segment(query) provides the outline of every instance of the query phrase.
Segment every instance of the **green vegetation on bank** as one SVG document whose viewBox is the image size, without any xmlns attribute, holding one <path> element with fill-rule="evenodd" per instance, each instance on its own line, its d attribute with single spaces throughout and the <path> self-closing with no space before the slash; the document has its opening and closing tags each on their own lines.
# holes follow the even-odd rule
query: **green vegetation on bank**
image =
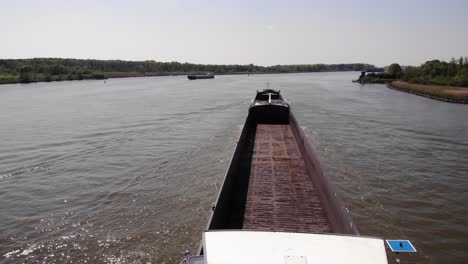
<svg viewBox="0 0 468 264">
<path fill-rule="evenodd" d="M 247 65 L 212 65 L 171 62 L 141 61 L 100 60 L 65 59 L 57 58 L 35 58 L 31 59 L 0 59 L 0 83 L 9 83 L 24 82 L 74 80 L 91 79 L 100 79 L 118 77 L 129 77 L 148 76 L 171 75 L 204 73 L 208 72 L 216 74 L 263 73 L 315 72 L 336 71 L 359 71 L 375 67 L 372 65 L 362 63 L 344 64 L 329 64 L 279 65 L 265 67 L 251 64 Z"/>
<path fill-rule="evenodd" d="M 457 60 L 453 58 L 450 62 L 435 60 L 429 61 L 418 67 L 407 67 L 403 70 L 401 79 L 406 82 L 422 84 L 429 84 L 451 86 L 468 87 L 468 57 L 461 57 Z"/>
<path fill-rule="evenodd" d="M 468 57 L 461 57 L 457 60 L 453 58 L 450 62 L 448 62 L 437 60 L 428 61 L 420 66 L 419 67 L 407 66 L 402 68 L 396 63 L 389 66 L 386 73 L 371 73 L 360 79 L 358 81 L 366 83 L 385 83 L 399 79 L 409 83 L 432 85 L 452 86 L 463 87 L 468 87 Z"/>
</svg>

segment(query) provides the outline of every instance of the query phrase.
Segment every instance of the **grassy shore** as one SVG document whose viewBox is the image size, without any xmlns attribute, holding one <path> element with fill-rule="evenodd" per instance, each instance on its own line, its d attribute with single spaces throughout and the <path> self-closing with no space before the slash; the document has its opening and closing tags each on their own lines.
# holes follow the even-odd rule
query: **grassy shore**
<svg viewBox="0 0 468 264">
<path fill-rule="evenodd" d="M 438 100 L 456 103 L 468 103 L 468 88 L 456 87 L 450 86 L 428 85 L 416 84 L 400 81 L 393 81 L 387 86 L 390 88 L 411 93 L 418 95 L 427 97 Z"/>
</svg>

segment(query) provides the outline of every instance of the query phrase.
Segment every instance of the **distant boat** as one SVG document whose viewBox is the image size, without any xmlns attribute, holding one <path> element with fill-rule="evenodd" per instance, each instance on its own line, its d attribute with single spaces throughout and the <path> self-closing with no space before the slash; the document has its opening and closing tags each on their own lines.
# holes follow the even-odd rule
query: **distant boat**
<svg viewBox="0 0 468 264">
<path fill-rule="evenodd" d="M 210 74 L 202 74 L 200 75 L 189 75 L 186 77 L 190 80 L 203 79 L 213 79 L 214 77 L 214 75 Z"/>
</svg>

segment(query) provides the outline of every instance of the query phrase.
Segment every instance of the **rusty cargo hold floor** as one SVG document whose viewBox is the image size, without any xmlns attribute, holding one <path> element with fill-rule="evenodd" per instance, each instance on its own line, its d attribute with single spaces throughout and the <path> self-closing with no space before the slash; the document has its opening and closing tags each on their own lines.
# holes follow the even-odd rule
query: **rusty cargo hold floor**
<svg viewBox="0 0 468 264">
<path fill-rule="evenodd" d="M 253 149 L 243 223 L 242 229 L 270 231 L 297 232 L 331 232 L 331 228 L 315 187 L 306 169 L 303 157 L 292 131 L 289 125 L 258 124 L 255 131 L 255 139 Z"/>
</svg>

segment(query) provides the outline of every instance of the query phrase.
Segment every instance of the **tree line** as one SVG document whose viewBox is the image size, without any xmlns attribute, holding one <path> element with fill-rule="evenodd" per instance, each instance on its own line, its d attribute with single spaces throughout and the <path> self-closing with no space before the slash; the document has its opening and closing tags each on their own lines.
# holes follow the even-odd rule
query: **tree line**
<svg viewBox="0 0 468 264">
<path fill-rule="evenodd" d="M 359 71 L 371 68 L 376 68 L 373 65 L 361 63 L 339 64 L 312 64 L 290 65 L 260 66 L 252 64 L 244 65 L 228 65 L 200 64 L 173 62 L 159 62 L 151 60 L 143 61 L 139 61 L 76 59 L 48 58 L 34 58 L 32 59 L 0 59 L 0 83 L 17 82 L 48 81 L 83 79 L 99 79 L 113 77 L 142 76 L 180 74 L 215 73 L 213 74 L 262 73 L 316 72 L 329 71 Z"/>
<path fill-rule="evenodd" d="M 459 57 L 458 59 L 452 58 L 449 62 L 437 60 L 428 61 L 421 65 L 416 67 L 414 66 L 408 66 L 402 67 L 396 63 L 390 65 L 385 73 L 372 74 L 368 74 L 363 78 L 358 81 L 376 83 L 381 83 L 399 79 L 407 82 L 419 84 L 428 84 L 448 86 L 468 87 L 468 57 Z"/>
<path fill-rule="evenodd" d="M 461 57 L 457 59 L 453 58 L 448 62 L 437 60 L 430 60 L 418 67 L 405 67 L 402 73 L 401 79 L 408 82 L 423 84 L 427 84 L 444 85 L 453 86 L 468 87 L 468 57 Z"/>
</svg>

